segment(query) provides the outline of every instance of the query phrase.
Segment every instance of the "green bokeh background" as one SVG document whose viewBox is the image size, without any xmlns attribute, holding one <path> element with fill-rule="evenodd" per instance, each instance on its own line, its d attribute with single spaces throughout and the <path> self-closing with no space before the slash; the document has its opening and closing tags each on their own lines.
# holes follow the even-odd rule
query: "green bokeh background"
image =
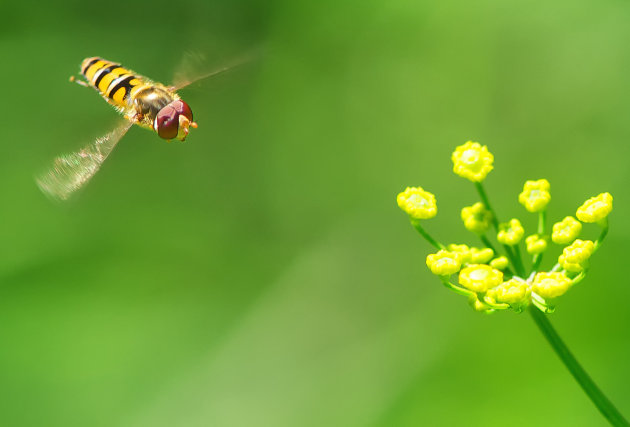
<svg viewBox="0 0 630 427">
<path fill-rule="evenodd" d="M 607 425 L 541 337 L 529 316 L 502 312 L 489 317 L 473 312 L 463 298 L 445 290 L 423 265 L 428 248 L 395 205 L 395 194 L 408 185 L 420 185 L 437 194 L 440 213 L 426 227 L 443 241 L 476 242 L 460 225 L 459 209 L 477 200 L 471 184 L 451 173 L 450 152 L 469 138 L 487 144 L 495 156 L 495 169 L 486 181 L 489 194 L 502 218 L 519 216 L 532 232 L 536 223 L 515 200 L 524 180 L 545 177 L 552 183 L 551 221 L 567 216 L 587 197 L 609 190 L 616 198 L 609 239 L 595 257 L 589 278 L 565 296 L 551 319 L 582 363 L 623 413 L 630 414 L 629 285 L 622 271 L 630 239 L 628 201 L 630 54 L 630 3 L 618 0 L 502 1 L 238 1 L 87 3 L 82 1 L 0 3 L 4 133 L 0 172 L 0 242 L 0 426 L 272 426 Z M 75 150 L 118 123 L 115 112 L 93 92 L 67 82 L 84 57 L 97 55 L 114 60 L 159 81 L 168 82 L 186 51 L 203 52 L 216 67 L 257 46 L 265 49 L 259 60 L 181 91 L 200 125 L 185 144 L 166 144 L 146 130 L 132 128 L 88 187 L 68 203 L 56 204 L 42 196 L 32 180 L 60 153 Z"/>
</svg>

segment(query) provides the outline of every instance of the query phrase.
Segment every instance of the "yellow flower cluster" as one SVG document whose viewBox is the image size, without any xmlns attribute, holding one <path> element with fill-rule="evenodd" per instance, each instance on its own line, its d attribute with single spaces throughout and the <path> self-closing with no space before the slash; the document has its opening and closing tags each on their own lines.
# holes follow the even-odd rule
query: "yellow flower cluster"
<svg viewBox="0 0 630 427">
<path fill-rule="evenodd" d="M 582 224 L 571 216 L 567 216 L 561 221 L 553 225 L 552 234 L 552 241 L 557 244 L 566 244 L 570 243 L 576 239 L 579 235 L 582 229 Z"/>
<path fill-rule="evenodd" d="M 470 247 L 465 244 L 451 244 L 444 246 L 428 234 L 418 221 L 431 218 L 437 214 L 435 196 L 419 187 L 409 187 L 399 194 L 397 200 L 399 207 L 409 215 L 415 228 L 438 250 L 426 257 L 426 264 L 433 274 L 438 275 L 446 286 L 460 294 L 467 295 L 471 304 L 475 310 L 487 312 L 510 308 L 520 312 L 531 304 L 546 312 L 551 312 L 556 299 L 584 278 L 589 266 L 589 259 L 599 247 L 608 230 L 607 218 L 612 209 L 613 198 L 608 192 L 589 199 L 578 208 L 574 217 L 568 216 L 553 225 L 550 236 L 546 228 L 546 209 L 551 199 L 549 182 L 545 179 L 526 181 L 518 199 L 527 211 L 538 214 L 538 226 L 536 231 L 525 238 L 525 247 L 531 262 L 525 264 L 521 258 L 521 242 L 525 236 L 525 230 L 519 219 L 513 218 L 507 222 L 499 224 L 481 183 L 493 168 L 493 156 L 486 147 L 476 142 L 469 141 L 455 149 L 452 155 L 453 169 L 456 174 L 473 182 L 480 196 L 480 201 L 462 209 L 460 215 L 466 229 L 476 234 L 484 244 L 484 248 Z M 548 247 L 549 240 L 556 244 L 565 246 L 555 265 L 548 271 L 541 271 L 542 258 Z M 583 227 L 583 223 L 597 223 L 602 229 L 600 237 L 595 241 L 578 239 Z M 497 242 L 503 245 L 503 254 L 497 253 L 486 234 L 493 226 Z M 451 283 L 452 275 L 459 276 Z"/>
<path fill-rule="evenodd" d="M 476 142 L 469 141 L 464 144 L 456 148 L 452 155 L 453 169 L 454 173 L 473 182 L 480 182 L 484 180 L 487 175 L 493 168 L 493 163 L 494 157 L 488 150 L 486 146 L 482 146 Z"/>
<path fill-rule="evenodd" d="M 571 284 L 572 280 L 563 273 L 561 272 L 542 272 L 535 275 L 533 285 L 533 291 L 541 297 L 551 299 L 560 296 L 566 292 Z"/>
<path fill-rule="evenodd" d="M 489 264 L 492 267 L 499 270 L 504 270 L 508 268 L 509 264 L 509 260 L 504 256 L 499 256 L 499 257 L 492 259 Z"/>
<path fill-rule="evenodd" d="M 579 220 L 586 223 L 591 223 L 598 222 L 606 218 L 612 209 L 613 198 L 608 192 L 602 193 L 595 197 L 589 199 L 581 206 L 577 209 L 576 215 Z"/>
<path fill-rule="evenodd" d="M 524 235 L 524 229 L 518 219 L 512 219 L 507 223 L 503 223 L 499 225 L 499 231 L 497 235 L 497 239 L 501 244 L 513 246 L 518 244 L 522 239 Z"/>
<path fill-rule="evenodd" d="M 471 259 L 471 251 L 469 247 L 467 245 L 463 244 L 449 244 L 447 247 L 448 250 L 452 252 L 460 254 L 460 255 L 462 259 L 462 263 L 469 263 Z"/>
<path fill-rule="evenodd" d="M 537 235 L 531 235 L 526 238 L 526 248 L 528 253 L 534 255 L 539 254 L 543 252 L 547 249 L 547 240 L 543 236 Z"/>
<path fill-rule="evenodd" d="M 437 251 L 437 253 L 428 255 L 425 262 L 433 274 L 441 276 L 449 276 L 456 273 L 460 270 L 462 263 L 462 258 L 461 254 L 454 252 L 443 250 Z"/>
<path fill-rule="evenodd" d="M 483 248 L 469 247 L 464 244 L 449 244 L 446 250 L 440 250 L 436 253 L 427 256 L 426 262 L 432 273 L 441 276 L 449 276 L 458 272 L 462 266 L 469 264 L 483 264 L 488 262 L 494 255 L 493 249 L 487 248 Z"/>
<path fill-rule="evenodd" d="M 556 272 L 548 273 L 539 273 L 535 276 L 533 284 L 516 276 L 504 282 L 502 273 L 485 265 L 473 265 L 462 270 L 459 277 L 459 283 L 464 287 L 474 292 L 473 307 L 478 311 L 490 311 L 497 304 L 505 304 L 520 311 L 529 304 L 532 292 L 536 292 L 537 296 L 552 300 L 564 294 L 571 286 L 572 280 L 563 273 Z"/>
<path fill-rule="evenodd" d="M 475 292 L 485 293 L 488 289 L 493 288 L 501 284 L 503 280 L 503 273 L 500 271 L 484 264 L 473 264 L 461 270 L 459 277 L 459 283 L 466 288 Z"/>
<path fill-rule="evenodd" d="M 412 218 L 417 220 L 428 219 L 435 217 L 437 213 L 437 208 L 435 196 L 432 193 L 425 191 L 420 187 L 407 187 L 404 191 L 398 194 L 397 199 L 398 206 Z"/>
<path fill-rule="evenodd" d="M 488 296 L 498 303 L 504 303 L 514 305 L 525 303 L 529 299 L 531 292 L 531 287 L 526 281 L 519 278 L 513 278 L 502 283 L 495 288 L 488 291 Z"/>
<path fill-rule="evenodd" d="M 536 181 L 526 181 L 523 191 L 519 195 L 518 201 L 530 212 L 539 212 L 544 210 L 551 199 L 549 182 L 545 179 L 540 179 Z"/>
<path fill-rule="evenodd" d="M 531 281 L 515 276 L 504 281 L 504 273 L 498 269 L 486 264 L 471 264 L 461 269 L 459 273 L 458 283 L 464 288 L 472 292 L 471 299 L 474 308 L 478 311 L 485 311 L 490 312 L 497 308 L 505 308 L 512 307 L 519 312 L 530 303 L 533 293 L 549 301 L 562 295 L 571 287 L 573 280 L 563 272 L 545 272 L 537 273 Z M 496 304 L 503 304 L 503 306 L 496 306 Z"/>
<path fill-rule="evenodd" d="M 470 262 L 474 264 L 483 264 L 487 263 L 491 260 L 494 255 L 494 251 L 489 248 L 483 248 L 481 249 L 474 247 L 471 250 L 471 257 Z"/>
<path fill-rule="evenodd" d="M 584 241 L 577 238 L 571 245 L 564 248 L 562 255 L 559 256 L 558 262 L 565 270 L 578 273 L 584 270 L 587 265 L 588 260 L 594 251 L 595 247 L 594 242 L 587 240 Z"/>
<path fill-rule="evenodd" d="M 478 202 L 470 206 L 464 207 L 461 212 L 461 218 L 466 229 L 474 233 L 481 234 L 485 233 L 491 225 L 492 215 L 490 211 L 486 209 L 483 203 Z"/>
</svg>

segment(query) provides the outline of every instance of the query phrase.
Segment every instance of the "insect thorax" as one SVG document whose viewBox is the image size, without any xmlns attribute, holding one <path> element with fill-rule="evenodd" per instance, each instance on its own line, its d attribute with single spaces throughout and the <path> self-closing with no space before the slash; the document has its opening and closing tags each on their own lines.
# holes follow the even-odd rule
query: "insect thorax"
<svg viewBox="0 0 630 427">
<path fill-rule="evenodd" d="M 177 96 L 165 89 L 158 86 L 149 86 L 139 91 L 134 97 L 133 106 L 137 113 L 141 115 L 143 121 L 151 125 L 159 111 L 168 104 L 177 99 Z"/>
</svg>

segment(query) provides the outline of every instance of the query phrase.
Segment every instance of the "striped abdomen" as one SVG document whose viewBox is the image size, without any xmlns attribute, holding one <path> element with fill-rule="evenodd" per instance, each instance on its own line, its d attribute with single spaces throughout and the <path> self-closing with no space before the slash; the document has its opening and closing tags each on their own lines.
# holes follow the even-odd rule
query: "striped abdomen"
<svg viewBox="0 0 630 427">
<path fill-rule="evenodd" d="M 84 59 L 81 68 L 81 72 L 89 83 L 94 87 L 108 100 L 114 104 L 122 108 L 128 108 L 130 101 L 138 90 L 150 83 L 146 81 L 143 77 L 135 75 L 129 70 L 124 68 L 119 64 L 96 57 Z"/>
</svg>

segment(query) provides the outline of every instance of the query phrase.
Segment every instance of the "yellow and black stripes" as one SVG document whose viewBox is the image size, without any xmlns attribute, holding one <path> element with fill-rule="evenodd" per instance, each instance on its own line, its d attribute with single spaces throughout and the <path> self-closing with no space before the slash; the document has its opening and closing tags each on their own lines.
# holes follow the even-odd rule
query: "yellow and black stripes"
<svg viewBox="0 0 630 427">
<path fill-rule="evenodd" d="M 143 86 L 150 84 L 143 77 L 134 75 L 131 71 L 123 67 L 119 64 L 96 57 L 84 59 L 81 68 L 81 72 L 85 77 L 89 84 L 99 91 L 103 97 L 114 104 L 123 108 L 127 107 L 130 95 L 132 95 Z"/>
</svg>

